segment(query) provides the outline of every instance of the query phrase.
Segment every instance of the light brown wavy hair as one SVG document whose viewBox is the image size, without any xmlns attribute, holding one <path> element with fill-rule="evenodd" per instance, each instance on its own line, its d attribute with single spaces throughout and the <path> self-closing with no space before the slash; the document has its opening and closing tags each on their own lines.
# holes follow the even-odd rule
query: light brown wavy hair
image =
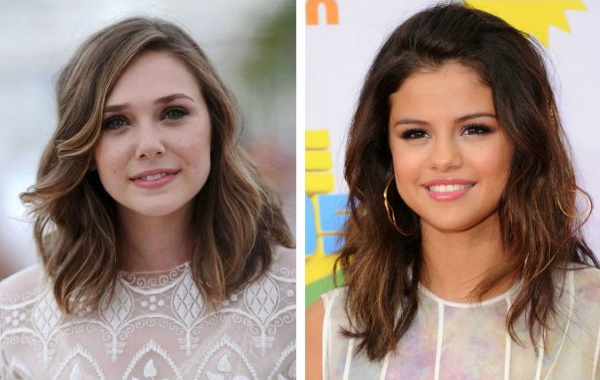
<svg viewBox="0 0 600 380">
<path fill-rule="evenodd" d="M 100 31 L 84 42 L 61 72 L 57 80 L 58 125 L 42 156 L 35 185 L 20 196 L 34 217 L 34 235 L 46 273 L 53 282 L 54 295 L 60 308 L 69 314 L 80 300 L 97 309 L 104 296 L 112 297 L 123 253 L 118 251 L 120 241 L 118 216 L 115 202 L 104 189 L 94 168 L 94 150 L 102 132 L 101 127 L 105 100 L 123 72 L 136 57 L 147 51 L 164 51 L 180 59 L 194 76 L 207 104 L 211 125 L 211 167 L 207 182 L 192 202 L 194 209 L 191 226 L 195 241 L 190 263 L 197 284 L 207 304 L 216 306 L 236 290 L 264 274 L 269 269 L 276 244 L 293 248 L 293 238 L 282 213 L 279 198 L 266 184 L 240 145 L 240 122 L 233 96 L 220 79 L 203 52 L 188 34 L 175 24 L 158 19 L 136 17 L 121 21 Z"/>
<path fill-rule="evenodd" d="M 394 31 L 380 49 L 367 74 L 349 132 L 345 165 L 345 177 L 349 185 L 349 207 L 351 214 L 345 226 L 345 241 L 334 269 L 342 269 L 347 287 L 346 312 L 350 321 L 350 329 L 342 331 L 345 336 L 358 339 L 357 351 L 365 351 L 370 360 L 379 360 L 395 348 L 412 323 L 419 307 L 418 285 L 424 270 L 419 218 L 400 197 L 394 184 L 388 194 L 400 228 L 415 231 L 410 237 L 399 234 L 388 220 L 382 196 L 387 181 L 394 175 L 388 137 L 390 97 L 411 74 L 426 69 L 437 69 L 448 62 L 459 63 L 473 69 L 492 91 L 497 119 L 514 146 L 509 178 L 498 207 L 504 253 L 499 264 L 490 268 L 471 295 L 478 300 L 506 279 L 515 278 L 521 285 L 505 321 L 513 341 L 523 343 L 513 328 L 518 317 L 525 315 L 531 341 L 535 342 L 557 312 L 556 300 L 570 262 L 599 267 L 598 261 L 581 236 L 580 228 L 587 217 L 578 211 L 577 193 L 587 196 L 577 185 L 563 129 L 557 113 L 555 100 L 544 63 L 542 49 L 529 37 L 497 17 L 461 4 L 447 4 L 427 9 L 411 17 Z"/>
</svg>

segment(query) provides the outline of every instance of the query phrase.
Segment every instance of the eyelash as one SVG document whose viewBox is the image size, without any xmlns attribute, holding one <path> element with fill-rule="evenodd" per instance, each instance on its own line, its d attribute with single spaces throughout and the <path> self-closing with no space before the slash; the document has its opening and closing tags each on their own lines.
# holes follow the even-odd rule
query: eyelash
<svg viewBox="0 0 600 380">
<path fill-rule="evenodd" d="M 468 125 L 463 128 L 461 134 L 465 134 L 468 130 L 475 131 L 477 131 L 474 133 L 470 133 L 467 135 L 477 135 L 490 133 L 493 130 L 489 127 L 484 125 L 478 124 L 471 124 L 473 125 Z"/>
<path fill-rule="evenodd" d="M 461 129 L 461 135 L 469 135 L 469 136 L 485 134 L 489 133 L 493 130 L 489 127 L 484 125 L 478 124 L 472 124 L 466 126 Z M 424 138 L 429 134 L 425 129 L 419 129 L 415 128 L 404 131 L 401 135 L 401 138 L 405 140 L 415 140 L 419 139 Z"/>
<path fill-rule="evenodd" d="M 115 116 L 107 119 L 103 121 L 102 126 L 103 129 L 114 130 L 118 129 L 126 125 L 127 121 L 126 117 L 120 116 Z"/>
<path fill-rule="evenodd" d="M 163 114 L 163 119 L 165 119 L 176 120 L 188 115 L 189 113 L 185 108 L 181 107 L 172 107 L 167 109 L 166 109 L 164 113 Z M 167 117 L 167 115 L 175 112 L 177 113 L 176 117 Z"/>
<path fill-rule="evenodd" d="M 405 131 L 401 134 L 402 139 L 409 140 L 414 140 L 418 139 L 423 138 L 425 137 L 427 133 L 425 130 L 421 129 L 410 129 Z"/>
<path fill-rule="evenodd" d="M 117 115 L 111 117 L 107 119 L 102 122 L 102 128 L 110 130 L 116 130 L 126 126 L 128 122 L 129 122 L 127 118 L 121 115 Z M 165 110 L 162 115 L 160 120 L 177 120 L 182 118 L 188 115 L 189 113 L 185 108 L 181 107 L 170 107 Z"/>
</svg>

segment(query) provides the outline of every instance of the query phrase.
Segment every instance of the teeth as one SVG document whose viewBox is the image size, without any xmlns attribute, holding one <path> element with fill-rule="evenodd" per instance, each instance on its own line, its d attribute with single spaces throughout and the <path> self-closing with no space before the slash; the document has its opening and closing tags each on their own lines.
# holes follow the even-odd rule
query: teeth
<svg viewBox="0 0 600 380">
<path fill-rule="evenodd" d="M 438 192 L 453 192 L 473 187 L 473 185 L 471 184 L 452 184 L 448 185 L 436 185 L 430 186 L 427 188 L 431 191 Z"/>
<path fill-rule="evenodd" d="M 150 175 L 142 177 L 140 177 L 141 180 L 148 181 L 154 181 L 166 176 L 168 174 L 166 173 L 157 173 L 159 174 Z"/>
</svg>

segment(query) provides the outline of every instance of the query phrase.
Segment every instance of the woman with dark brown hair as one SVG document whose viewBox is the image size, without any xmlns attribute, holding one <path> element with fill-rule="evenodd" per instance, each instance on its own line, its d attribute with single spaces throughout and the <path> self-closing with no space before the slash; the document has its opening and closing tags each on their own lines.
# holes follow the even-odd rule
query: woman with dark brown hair
<svg viewBox="0 0 600 380">
<path fill-rule="evenodd" d="M 259 379 L 295 375 L 295 312 L 293 239 L 281 211 L 279 197 L 267 186 L 239 144 L 239 123 L 232 95 L 219 78 L 199 46 L 179 26 L 157 19 L 131 18 L 105 28 L 87 40 L 61 72 L 57 82 L 58 126 L 42 157 L 36 184 L 22 196 L 34 215 L 35 236 L 43 265 L 19 273 L 0 283 L 0 374 L 7 378 L 182 379 Z"/>
<path fill-rule="evenodd" d="M 497 17 L 461 4 L 448 4 L 421 11 L 399 26 L 381 47 L 365 79 L 349 134 L 345 165 L 351 215 L 345 227 L 345 241 L 335 265 L 343 271 L 345 286 L 326 293 L 307 312 L 307 379 L 600 379 L 600 264 L 581 236 L 581 227 L 591 210 L 579 210 L 580 198 L 590 199 L 577 185 L 553 93 L 539 48 L 532 40 Z"/>
</svg>

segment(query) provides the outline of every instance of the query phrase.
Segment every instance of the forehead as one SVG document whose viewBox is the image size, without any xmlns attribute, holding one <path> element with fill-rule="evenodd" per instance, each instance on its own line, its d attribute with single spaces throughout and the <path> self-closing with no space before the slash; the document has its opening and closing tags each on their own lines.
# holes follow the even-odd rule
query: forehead
<svg viewBox="0 0 600 380">
<path fill-rule="evenodd" d="M 467 66 L 456 63 L 448 63 L 438 68 L 419 71 L 408 76 L 396 91 L 390 96 L 391 114 L 405 114 L 415 116 L 419 114 L 432 114 L 441 115 L 449 113 L 454 117 L 457 113 L 482 112 L 494 112 L 494 106 L 491 88 L 482 82 L 477 72 Z"/>
<path fill-rule="evenodd" d="M 197 100 L 202 94 L 196 80 L 185 63 L 178 58 L 167 52 L 161 51 L 149 51 L 141 54 L 130 63 L 118 80 L 106 99 L 106 105 L 125 103 L 151 101 L 164 96 L 176 93 L 184 93 Z"/>
</svg>

